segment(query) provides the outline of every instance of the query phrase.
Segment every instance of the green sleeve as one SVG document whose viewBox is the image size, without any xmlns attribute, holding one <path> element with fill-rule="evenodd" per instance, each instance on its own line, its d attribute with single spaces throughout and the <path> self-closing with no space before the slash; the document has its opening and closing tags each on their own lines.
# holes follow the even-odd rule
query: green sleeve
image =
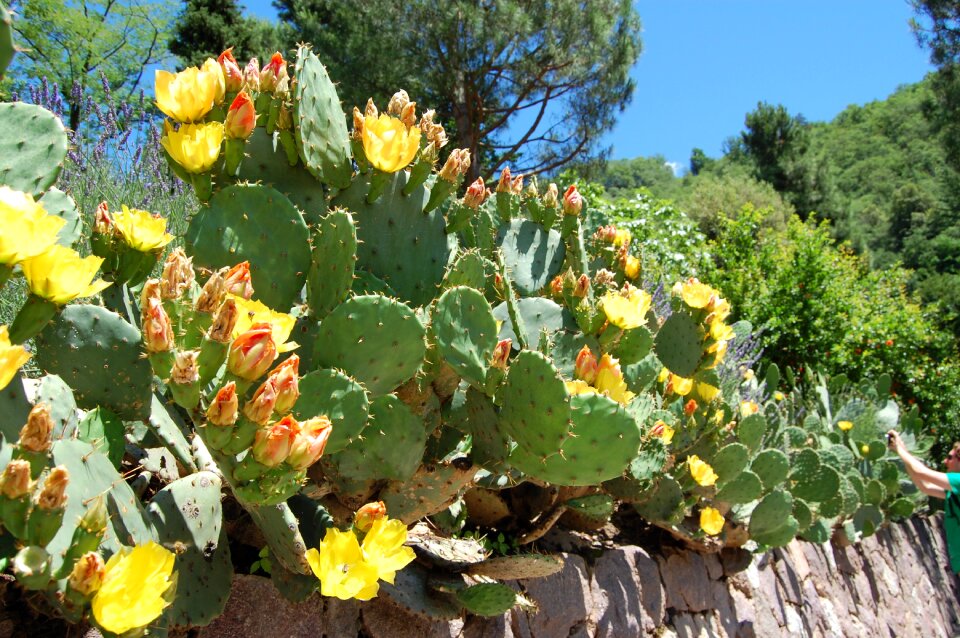
<svg viewBox="0 0 960 638">
<path fill-rule="evenodd" d="M 949 485 L 947 492 L 953 492 L 960 493 L 960 473 L 947 473 L 946 475 L 948 479 Z"/>
</svg>

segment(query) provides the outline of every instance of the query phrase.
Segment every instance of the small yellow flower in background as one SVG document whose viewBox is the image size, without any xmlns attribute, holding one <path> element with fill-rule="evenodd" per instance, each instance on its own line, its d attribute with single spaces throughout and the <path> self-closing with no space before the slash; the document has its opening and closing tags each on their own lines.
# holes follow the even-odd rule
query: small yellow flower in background
<svg viewBox="0 0 960 638">
<path fill-rule="evenodd" d="M 640 261 L 638 258 L 631 255 L 625 255 L 622 261 L 622 265 L 624 272 L 624 274 L 628 279 L 635 280 L 640 276 Z"/>
<path fill-rule="evenodd" d="M 76 298 L 92 296 L 110 286 L 110 282 L 100 279 L 93 281 L 104 259 L 93 256 L 81 258 L 74 250 L 54 244 L 47 252 L 22 262 L 22 269 L 31 293 L 37 296 L 60 305 L 68 303 Z"/>
<path fill-rule="evenodd" d="M 740 405 L 740 412 L 742 417 L 746 417 L 750 416 L 759 412 L 760 408 L 758 404 L 754 401 L 743 401 Z"/>
<path fill-rule="evenodd" d="M 860 450 L 863 455 L 867 455 L 869 453 L 870 449 L 869 445 L 865 444 L 863 444 L 860 449 Z"/>
<path fill-rule="evenodd" d="M 121 211 L 113 213 L 113 221 L 124 242 L 132 248 L 140 252 L 158 252 L 173 239 L 173 235 L 166 232 L 166 220 L 143 210 L 131 209 L 124 204 Z"/>
<path fill-rule="evenodd" d="M 700 519 L 700 526 L 707 535 L 714 536 L 720 533 L 723 528 L 725 520 L 723 516 L 717 509 L 710 507 L 701 508 Z"/>
<path fill-rule="evenodd" d="M 701 382 L 697 384 L 697 393 L 707 402 L 711 402 L 719 393 L 719 388 L 707 383 Z"/>
<path fill-rule="evenodd" d="M 679 295 L 684 302 L 691 308 L 707 308 L 710 304 L 712 298 L 719 298 L 719 293 L 714 288 L 700 282 L 694 278 L 690 278 L 689 280 L 680 284 L 679 289 Z"/>
<path fill-rule="evenodd" d="M 845 432 L 851 430 L 854 424 L 851 421 L 843 420 L 837 423 L 837 426 L 840 430 Z"/>
<path fill-rule="evenodd" d="M 175 558 L 173 553 L 151 541 L 130 549 L 125 548 L 115 554 L 106 562 L 101 585 L 91 602 L 94 618 L 101 627 L 116 634 L 122 634 L 133 629 L 144 627 L 157 618 L 168 604 L 163 597 L 173 582 L 172 575 Z"/>
<path fill-rule="evenodd" d="M 668 380 L 671 374 L 668 368 L 664 367 L 661 370 L 658 376 L 658 382 L 662 383 Z"/>
<path fill-rule="evenodd" d="M 255 324 L 266 323 L 270 325 L 273 339 L 279 353 L 288 352 L 300 346 L 294 341 L 287 341 L 293 331 L 295 320 L 290 314 L 274 311 L 261 302 L 252 299 L 248 300 L 238 295 L 230 294 L 228 298 L 234 300 L 237 310 L 237 319 L 232 335 L 234 339 L 246 332 Z"/>
<path fill-rule="evenodd" d="M 598 390 L 590 385 L 586 382 L 578 379 L 579 380 L 567 381 L 565 383 L 565 387 L 568 394 L 572 396 L 582 394 L 594 394 L 598 393 Z"/>
<path fill-rule="evenodd" d="M 361 548 L 365 561 L 376 569 L 378 578 L 393 585 L 396 572 L 414 560 L 415 556 L 413 549 L 404 545 L 407 538 L 407 529 L 401 520 L 384 518 L 375 520 L 364 538 Z"/>
<path fill-rule="evenodd" d="M 711 466 L 695 455 L 688 456 L 688 464 L 691 475 L 698 484 L 702 486 L 710 486 L 714 485 L 718 477 Z"/>
<path fill-rule="evenodd" d="M 623 330 L 627 330 L 641 326 L 646 323 L 646 316 L 651 304 L 651 296 L 644 291 L 637 288 L 631 288 L 626 294 L 622 292 L 610 291 L 603 296 L 600 301 L 603 310 L 609 322 Z"/>
<path fill-rule="evenodd" d="M 157 108 L 174 120 L 181 123 L 192 123 L 201 120 L 212 108 L 218 95 L 222 101 L 225 83 L 221 67 L 215 60 L 209 59 L 202 68 L 190 67 L 176 74 L 163 70 L 157 70 L 155 74 L 155 91 Z"/>
<path fill-rule="evenodd" d="M 224 125 L 219 122 L 212 122 L 204 124 L 183 124 L 176 130 L 165 121 L 164 126 L 164 134 L 161 140 L 161 144 L 174 161 L 191 173 L 203 173 L 209 171 L 214 165 L 219 157 L 222 143 L 224 138 Z"/>
<path fill-rule="evenodd" d="M 779 391 L 775 391 L 773 394 L 773 398 L 777 401 L 781 401 L 785 399 L 785 396 L 783 392 Z"/>
<path fill-rule="evenodd" d="M 692 391 L 694 382 L 693 379 L 681 377 L 675 374 L 670 375 L 669 390 L 681 396 L 686 396 Z"/>
<path fill-rule="evenodd" d="M 659 437 L 665 445 L 669 445 L 674 437 L 675 431 L 672 427 L 661 420 L 657 420 L 650 432 L 651 436 Z"/>
<path fill-rule="evenodd" d="M 364 119 L 362 138 L 365 155 L 373 166 L 384 172 L 393 173 L 405 168 L 414 158 L 419 150 L 421 131 L 416 127 L 407 127 L 401 120 L 386 114 L 382 114 L 377 117 L 367 115 Z"/>
<path fill-rule="evenodd" d="M 307 551 L 305 556 L 315 576 L 320 580 L 321 586 L 320 591 L 321 595 L 335 597 L 345 601 L 354 598 L 360 600 L 369 600 L 377 594 L 379 588 L 377 567 L 366 562 L 356 535 L 352 530 L 344 532 L 332 527 L 327 530 L 318 548 L 312 548 Z"/>
<path fill-rule="evenodd" d="M 616 229 L 615 233 L 613 236 L 613 245 L 617 247 L 629 245 L 632 240 L 632 236 L 631 232 L 627 229 Z"/>
<path fill-rule="evenodd" d="M 22 345 L 12 345 L 9 338 L 8 328 L 5 324 L 0 327 L 0 390 L 6 387 L 11 381 L 13 377 L 20 368 L 31 356 Z"/>
<path fill-rule="evenodd" d="M 43 207 L 33 199 L 32 195 L 11 189 L 6 186 L 0 186 L 0 260 L 0 264 L 11 266 L 43 253 L 56 243 L 57 234 L 65 223 L 64 219 L 49 215 Z"/>
</svg>

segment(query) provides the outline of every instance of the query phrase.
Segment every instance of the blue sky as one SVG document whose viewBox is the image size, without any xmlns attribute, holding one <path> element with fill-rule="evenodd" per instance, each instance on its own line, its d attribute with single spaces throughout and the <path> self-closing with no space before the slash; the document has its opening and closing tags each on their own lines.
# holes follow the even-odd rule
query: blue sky
<svg viewBox="0 0 960 638">
<path fill-rule="evenodd" d="M 659 154 L 680 167 L 687 166 L 691 150 L 698 146 L 712 157 L 720 157 L 723 140 L 741 131 L 745 115 L 761 101 L 783 104 L 791 114 L 801 113 L 810 121 L 830 120 L 849 104 L 862 104 L 889 96 L 900 84 L 918 82 L 931 69 L 926 52 L 917 45 L 907 23 L 913 14 L 906 0 L 637 0 L 636 5 L 643 22 L 643 52 L 632 72 L 637 88 L 631 106 L 621 115 L 617 127 L 606 137 L 616 159 Z M 254 14 L 272 19 L 276 15 L 268 0 L 246 0 L 246 6 Z"/>
</svg>

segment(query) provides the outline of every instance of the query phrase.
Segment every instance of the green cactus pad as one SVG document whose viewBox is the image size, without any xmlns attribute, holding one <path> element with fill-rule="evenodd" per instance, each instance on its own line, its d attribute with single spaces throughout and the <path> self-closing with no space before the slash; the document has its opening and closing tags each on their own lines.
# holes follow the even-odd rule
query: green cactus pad
<svg viewBox="0 0 960 638">
<path fill-rule="evenodd" d="M 884 457 L 887 452 L 887 447 L 882 441 L 874 440 L 866 444 L 867 448 L 866 452 L 861 451 L 862 458 L 872 461 L 876 461 Z"/>
<path fill-rule="evenodd" d="M 302 574 L 312 574 L 311 569 L 305 558 L 307 547 L 299 530 L 297 518 L 285 502 L 277 505 L 263 506 L 247 505 L 245 508 L 262 532 L 270 549 L 271 557 L 275 559 L 289 571 Z"/>
<path fill-rule="evenodd" d="M 779 450 L 775 449 L 767 449 L 760 452 L 754 459 L 751 464 L 751 469 L 760 479 L 763 484 L 764 490 L 768 492 L 779 486 L 786 478 L 790 469 L 789 460 L 786 454 Z"/>
<path fill-rule="evenodd" d="M 504 262 L 519 294 L 526 296 L 535 295 L 559 273 L 565 256 L 565 247 L 559 232 L 551 229 L 547 230 L 533 221 L 515 219 L 500 228 L 497 234 L 497 244 L 503 255 Z"/>
<path fill-rule="evenodd" d="M 38 197 L 56 182 L 66 157 L 68 146 L 68 137 L 61 120 L 51 112 L 39 106 L 18 102 L 0 104 L 0 184 Z"/>
<path fill-rule="evenodd" d="M 314 53 L 304 44 L 298 48 L 294 77 L 294 119 L 298 149 L 302 160 L 308 169 L 318 180 L 336 188 L 347 188 L 350 184 L 352 169 L 350 143 L 345 119 L 336 90 L 323 65 Z"/>
<path fill-rule="evenodd" d="M 385 504 L 391 517 L 399 519 L 409 525 L 424 517 L 433 515 L 444 510 L 458 498 L 472 480 L 477 469 L 462 457 L 454 462 L 433 464 L 419 468 L 412 477 L 406 480 L 390 482 L 380 493 L 379 497 Z"/>
<path fill-rule="evenodd" d="M 421 618 L 432 620 L 452 620 L 461 616 L 461 609 L 453 596 L 436 591 L 429 586 L 430 575 L 426 568 L 414 562 L 397 572 L 393 584 L 381 582 L 379 594 L 384 600 Z"/>
<path fill-rule="evenodd" d="M 84 514 L 94 504 L 93 497 L 101 494 L 105 497 L 109 520 L 101 546 L 111 553 L 119 550 L 121 545 L 132 546 L 156 539 L 154 532 L 147 524 L 148 518 L 135 494 L 107 457 L 97 451 L 88 443 L 77 440 L 60 440 L 54 442 L 52 450 L 54 465 L 65 465 L 70 477 L 66 492 L 67 499 L 63 526 L 46 548 L 53 560 L 53 572 L 57 572 L 63 563 L 65 552 L 71 544 L 75 527 Z"/>
<path fill-rule="evenodd" d="M 496 271 L 493 263 L 486 259 L 476 250 L 469 250 L 459 255 L 444 276 L 443 287 L 450 288 L 457 286 L 466 286 L 480 290 L 488 294 L 488 278 Z"/>
<path fill-rule="evenodd" d="M 874 464 L 874 475 L 883 485 L 886 489 L 888 495 L 892 495 L 899 491 L 899 484 L 900 472 L 895 464 L 889 461 L 880 461 Z"/>
<path fill-rule="evenodd" d="M 744 445 L 737 443 L 731 443 L 720 449 L 710 462 L 710 464 L 718 476 L 718 483 L 722 485 L 736 478 L 746 467 L 749 462 L 749 454 L 748 449 Z"/>
<path fill-rule="evenodd" d="M 770 493 L 759 502 L 751 514 L 748 528 L 751 539 L 758 543 L 772 547 L 785 545 L 796 536 L 800 523 L 792 516 L 793 500 L 789 492 L 778 491 Z"/>
<path fill-rule="evenodd" d="M 64 219 L 65 223 L 58 233 L 57 242 L 63 246 L 70 247 L 80 238 L 83 229 L 83 225 L 75 202 L 70 196 L 55 187 L 50 187 L 39 201 L 48 214 Z"/>
<path fill-rule="evenodd" d="M 629 365 L 640 361 L 646 357 L 650 352 L 654 342 L 653 336 L 648 328 L 644 326 L 640 326 L 629 330 L 625 331 L 621 337 L 613 353 L 615 357 L 619 359 L 621 365 Z"/>
<path fill-rule="evenodd" d="M 610 495 L 604 494 L 594 494 L 567 500 L 563 503 L 565 507 L 583 516 L 596 520 L 608 520 L 613 513 L 616 505 Z"/>
<path fill-rule="evenodd" d="M 314 350 L 314 358 L 318 364 L 326 367 L 343 369 L 355 379 L 361 382 L 372 395 L 380 395 L 391 391 L 412 377 L 420 366 L 426 352 L 425 329 L 412 309 L 400 302 L 377 295 L 353 297 L 338 306 L 321 324 Z"/>
<path fill-rule="evenodd" d="M 51 407 L 51 418 L 54 424 L 54 428 L 51 434 L 53 439 L 70 439 L 75 437 L 78 424 L 77 404 L 72 390 L 62 378 L 53 373 L 42 378 L 37 390 L 34 404 L 43 403 Z M 18 441 L 20 428 L 25 424 L 25 420 L 12 424 L 15 428 L 8 439 L 10 441 Z"/>
<path fill-rule="evenodd" d="M 499 580 L 513 580 L 548 577 L 558 573 L 563 569 L 564 562 L 562 557 L 542 554 L 519 554 L 514 555 L 494 557 L 468 567 L 465 573 L 472 576 L 482 576 Z"/>
<path fill-rule="evenodd" d="M 374 275 L 364 270 L 356 270 L 354 281 L 352 287 L 352 293 L 356 295 L 366 295 L 377 294 L 391 297 L 395 297 L 396 293 L 391 286 Z"/>
<path fill-rule="evenodd" d="M 865 490 L 864 477 L 856 467 L 849 467 L 846 472 L 845 477 L 850 483 L 854 490 L 860 502 L 864 502 L 865 494 Z"/>
<path fill-rule="evenodd" d="M 581 349 L 587 344 L 595 354 L 600 353 L 600 345 L 595 337 L 578 332 L 559 331 L 553 334 L 550 356 L 561 375 L 567 379 L 574 379 L 576 358 Z"/>
<path fill-rule="evenodd" d="M 746 417 L 736 426 L 736 433 L 740 441 L 752 451 L 756 451 L 760 447 L 764 434 L 767 430 L 767 425 L 765 417 L 760 412 Z"/>
<path fill-rule="evenodd" d="M 490 306 L 482 294 L 475 289 L 459 286 L 448 290 L 439 298 L 432 312 L 431 330 L 436 340 L 440 353 L 450 366 L 462 377 L 476 386 L 482 386 L 497 342 L 497 327 Z"/>
<path fill-rule="evenodd" d="M 344 449 L 362 433 L 367 424 L 369 405 L 366 393 L 361 385 L 349 377 L 335 370 L 319 369 L 311 372 L 300 379 L 299 384 L 301 395 L 293 409 L 294 416 L 301 421 L 324 414 L 329 418 L 333 427 L 325 449 L 326 454 L 336 453 Z"/>
<path fill-rule="evenodd" d="M 783 430 L 783 441 L 791 448 L 797 449 L 808 447 L 808 439 L 811 438 L 809 433 L 806 429 L 794 426 L 789 426 Z M 814 431 L 812 427 L 810 431 Z"/>
<path fill-rule="evenodd" d="M 635 504 L 635 508 L 640 515 L 650 521 L 657 522 L 676 523 L 683 518 L 683 492 L 681 486 L 674 478 L 664 475 L 649 493 L 646 499 L 642 502 Z"/>
<path fill-rule="evenodd" d="M 4 418 L 0 419 L 0 434 L 6 442 L 13 442 L 18 440 L 20 430 L 27 421 L 32 405 L 28 400 L 24 388 L 21 372 L 17 372 L 7 386 L 0 390 L 0 414 L 4 414 Z"/>
<path fill-rule="evenodd" d="M 871 479 L 864 485 L 864 503 L 872 505 L 879 505 L 883 503 L 886 498 L 887 490 L 881 482 L 875 479 Z"/>
<path fill-rule="evenodd" d="M 298 301 L 311 263 L 308 229 L 300 213 L 283 194 L 270 187 L 258 185 L 232 185 L 216 193 L 191 220 L 185 236 L 186 251 L 194 258 L 194 265 L 214 270 L 249 260 L 251 276 L 256 298 L 274 310 L 286 312 Z"/>
<path fill-rule="evenodd" d="M 90 410 L 98 406 L 107 407 L 123 420 L 140 420 L 149 417 L 153 376 L 149 361 L 143 355 L 140 332 L 116 314 L 102 307 L 90 305 L 68 305 L 36 338 L 38 349 L 36 360 L 41 369 L 49 373 L 58 375 L 72 388 L 79 407 Z"/>
<path fill-rule="evenodd" d="M 498 399 L 501 404 L 500 424 L 506 434 L 515 440 L 525 460 L 532 460 L 534 469 L 541 464 L 542 459 L 558 453 L 567 438 L 572 425 L 568 398 L 564 383 L 551 363 L 541 354 L 531 351 L 522 351 L 512 361 L 504 384 L 498 392 Z"/>
<path fill-rule="evenodd" d="M 645 393 L 653 384 L 657 378 L 663 366 L 655 354 L 651 353 L 636 363 L 629 364 L 622 366 L 623 375 L 629 389 L 633 392 L 640 394 Z"/>
<path fill-rule="evenodd" d="M 820 450 L 821 461 L 839 471 L 843 471 L 855 465 L 855 459 L 853 454 L 846 446 L 840 445 L 833 445 Z"/>
<path fill-rule="evenodd" d="M 394 395 L 385 395 L 372 400 L 370 404 L 370 424 L 364 432 L 362 437 L 349 445 L 340 453 L 329 457 L 335 463 L 340 474 L 352 480 L 377 479 L 387 479 L 405 481 L 413 476 L 421 462 L 426 444 L 426 434 L 422 420 Z"/>
<path fill-rule="evenodd" d="M 334 210 L 317 222 L 312 232 L 312 243 L 311 264 L 307 279 L 307 302 L 316 317 L 323 318 L 338 305 L 347 298 L 353 285 L 357 246 L 357 239 L 352 217 L 347 211 Z"/>
<path fill-rule="evenodd" d="M 813 521 L 807 529 L 799 536 L 808 542 L 821 544 L 830 540 L 831 536 L 831 527 L 829 521 L 822 519 L 818 519 Z"/>
<path fill-rule="evenodd" d="M 750 502 L 759 498 L 763 491 L 763 487 L 760 478 L 754 473 L 748 470 L 744 470 L 738 474 L 735 478 L 727 482 L 720 488 L 715 497 L 716 501 L 723 501 L 734 504 L 741 504 Z"/>
<path fill-rule="evenodd" d="M 177 545 L 185 550 L 178 553 L 176 564 L 178 575 L 177 595 L 167 613 L 170 620 L 176 625 L 189 626 L 204 626 L 222 613 L 230 593 L 233 570 L 229 545 L 222 523 L 223 515 L 221 505 L 221 481 L 217 475 L 206 470 L 180 479 L 166 486 L 152 498 L 147 508 L 157 532 L 159 542 L 168 546 Z"/>
<path fill-rule="evenodd" d="M 664 323 L 656 335 L 655 344 L 655 352 L 662 363 L 673 373 L 684 378 L 691 378 L 697 370 L 702 354 L 703 329 L 698 325 L 692 317 L 683 312 L 674 312 Z"/>
<path fill-rule="evenodd" d="M 806 502 L 800 499 L 794 499 L 792 512 L 794 517 L 798 523 L 798 532 L 801 533 L 807 530 L 813 522 L 813 514 L 809 506 Z"/>
<path fill-rule="evenodd" d="M 408 196 L 401 194 L 408 177 L 404 170 L 392 175 L 381 196 L 372 205 L 366 201 L 370 186 L 370 175 L 362 175 L 353 180 L 352 185 L 333 199 L 333 205 L 342 207 L 352 212 L 357 225 L 359 267 L 371 272 L 391 286 L 402 300 L 417 306 L 427 304 L 434 298 L 456 248 L 456 236 L 446 234 L 445 220 L 438 208 L 425 215 L 423 209 L 429 197 L 429 192 L 423 185 L 419 186 Z"/>
<path fill-rule="evenodd" d="M 183 432 L 190 432 L 180 413 L 175 410 L 173 405 L 167 406 L 155 393 L 151 399 L 151 411 L 147 423 L 149 431 L 171 452 L 179 463 L 189 472 L 197 471 L 193 457 L 191 445 Z"/>
<path fill-rule="evenodd" d="M 456 597 L 459 603 L 465 608 L 467 612 L 478 616 L 489 617 L 501 616 L 512 608 L 517 603 L 517 593 L 506 585 L 498 583 L 483 583 L 471 586 L 457 592 Z"/>
<path fill-rule="evenodd" d="M 89 443 L 96 449 L 109 458 L 114 467 L 119 467 L 125 453 L 125 430 L 123 422 L 114 414 L 105 408 L 98 407 L 87 413 L 77 430 L 78 438 Z"/>
<path fill-rule="evenodd" d="M 560 330 L 565 330 L 573 332 L 578 330 L 575 320 L 569 311 L 548 299 L 540 297 L 518 299 L 516 303 L 518 312 L 523 322 L 527 334 L 533 343 L 537 342 L 541 333 L 545 332 L 551 337 Z M 502 303 L 494 308 L 493 313 L 495 319 L 502 322 L 499 339 L 511 339 L 515 351 L 520 348 L 518 340 L 514 332 L 506 303 Z"/>
<path fill-rule="evenodd" d="M 453 396 L 446 420 L 449 424 L 472 437 L 472 445 L 471 454 L 474 461 L 490 470 L 496 470 L 509 455 L 510 445 L 505 434 L 500 430 L 495 406 L 489 397 L 470 386 L 465 392 L 459 391 Z"/>
<path fill-rule="evenodd" d="M 814 450 L 804 449 L 793 459 L 793 469 L 789 477 L 791 493 L 796 497 L 809 502 L 821 503 L 835 496 L 840 486 L 840 476 L 833 468 L 821 463 L 819 456 Z"/>
<path fill-rule="evenodd" d="M 311 224 L 320 219 L 326 212 L 326 196 L 323 185 L 313 177 L 301 163 L 291 167 L 276 134 L 268 134 L 264 128 L 258 127 L 248 139 L 245 149 L 246 156 L 241 164 L 236 180 L 257 183 L 272 187 L 287 197 L 303 214 L 304 220 Z M 224 187 L 235 180 L 217 177 L 218 181 L 222 179 Z"/>
<path fill-rule="evenodd" d="M 914 502 L 904 496 L 900 498 L 896 499 L 889 505 L 887 509 L 890 515 L 895 518 L 907 518 L 913 514 L 915 507 Z"/>
<path fill-rule="evenodd" d="M 871 505 L 864 505 L 857 510 L 853 516 L 852 521 L 854 528 L 858 533 L 861 539 L 873 535 L 883 522 L 884 518 L 882 511 L 877 506 Z"/>
</svg>

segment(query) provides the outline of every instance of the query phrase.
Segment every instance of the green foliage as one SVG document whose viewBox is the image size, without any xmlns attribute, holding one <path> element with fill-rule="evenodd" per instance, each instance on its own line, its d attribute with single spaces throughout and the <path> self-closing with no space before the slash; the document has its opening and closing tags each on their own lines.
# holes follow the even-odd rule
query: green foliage
<svg viewBox="0 0 960 638">
<path fill-rule="evenodd" d="M 665 157 L 661 155 L 629 159 L 610 160 L 605 163 L 601 172 L 593 177 L 603 185 L 609 198 L 630 198 L 637 189 L 645 188 L 664 199 L 674 198 L 678 195 L 682 181 L 675 176 Z"/>
<path fill-rule="evenodd" d="M 274 51 L 283 51 L 283 41 L 277 25 L 255 17 L 244 17 L 238 0 L 186 0 L 182 11 L 177 15 L 169 45 L 170 52 L 179 58 L 184 66 L 199 66 L 209 57 L 215 58 L 229 47 L 233 47 L 233 54 L 242 68 L 249 58 L 268 55 Z"/>
<path fill-rule="evenodd" d="M 722 224 L 721 215 L 735 220 L 743 208 L 748 205 L 762 212 L 761 226 L 775 230 L 783 230 L 786 226 L 786 222 L 795 210 L 769 183 L 760 181 L 738 170 L 729 170 L 722 172 L 702 172 L 692 180 L 679 199 L 679 205 L 687 214 L 699 224 L 700 230 L 710 238 L 716 237 Z"/>
</svg>

